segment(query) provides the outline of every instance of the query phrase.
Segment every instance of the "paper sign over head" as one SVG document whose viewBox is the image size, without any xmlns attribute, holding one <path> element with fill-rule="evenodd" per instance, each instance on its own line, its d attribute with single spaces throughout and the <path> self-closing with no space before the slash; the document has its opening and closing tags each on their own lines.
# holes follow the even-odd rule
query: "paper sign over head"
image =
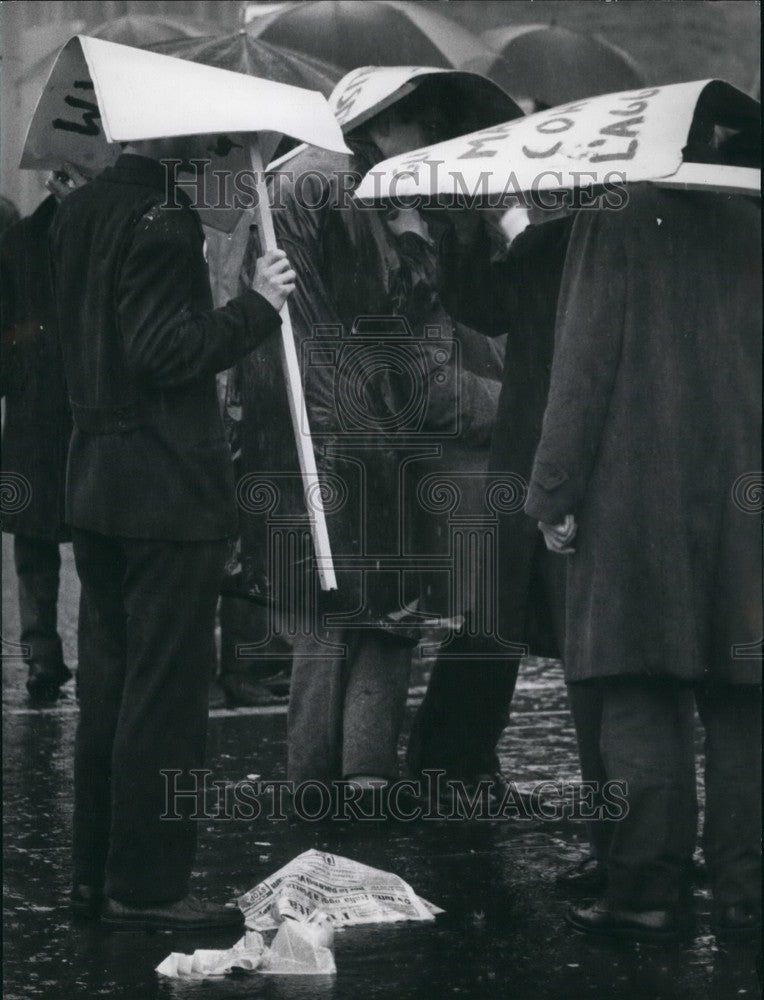
<svg viewBox="0 0 764 1000">
<path fill-rule="evenodd" d="M 74 36 L 59 53 L 31 121 L 21 161 L 21 168 L 55 168 L 66 160 L 91 170 L 110 164 L 120 150 L 112 144 L 124 141 L 193 135 L 230 135 L 255 132 L 279 133 L 326 149 L 347 152 L 341 131 L 324 97 L 316 92 L 86 36 Z"/>
<path fill-rule="evenodd" d="M 507 94 L 494 82 L 479 74 L 432 67 L 402 66 L 363 66 L 350 71 L 338 82 L 329 98 L 329 103 L 343 131 L 348 132 L 413 92 L 417 85 L 428 77 L 443 80 L 445 85 L 454 88 L 458 99 L 449 103 L 451 113 L 469 111 L 468 105 L 474 105 L 476 112 L 498 121 L 520 116 L 524 113 Z"/>
<path fill-rule="evenodd" d="M 448 200 L 548 191 L 673 178 L 684 165 L 684 149 L 692 135 L 711 137 L 715 125 L 737 131 L 759 128 L 760 104 L 725 82 L 705 80 L 604 95 L 553 108 L 383 161 L 367 174 L 355 194 L 362 201 L 439 195 Z M 722 166 L 709 165 L 706 171 L 694 171 L 694 186 L 716 188 Z M 760 170 L 732 167 L 743 188 L 749 190 L 760 189 Z"/>
</svg>

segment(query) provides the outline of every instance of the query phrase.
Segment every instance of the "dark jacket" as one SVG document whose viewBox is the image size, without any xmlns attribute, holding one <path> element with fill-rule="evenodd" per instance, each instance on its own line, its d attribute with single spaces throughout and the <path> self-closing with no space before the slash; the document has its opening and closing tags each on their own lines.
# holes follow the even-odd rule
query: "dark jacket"
<svg viewBox="0 0 764 1000">
<path fill-rule="evenodd" d="M 581 212 L 574 225 L 560 299 L 556 349 L 549 399 L 526 508 L 532 517 L 555 524 L 570 512 L 579 523 L 574 555 L 568 557 L 566 673 L 569 680 L 622 674 L 761 683 L 761 663 L 755 652 L 762 635 L 761 515 L 753 487 L 761 467 L 761 261 L 759 208 L 746 198 L 707 193 L 678 193 L 646 185 L 631 187 L 629 202 L 621 211 Z"/>
<path fill-rule="evenodd" d="M 488 483 L 496 482 L 499 516 L 497 569 L 499 630 L 502 640 L 529 645 L 534 653 L 559 656 L 546 590 L 533 581 L 534 562 L 543 555 L 543 545 L 535 522 L 523 512 L 523 503 L 540 434 L 552 363 L 557 300 L 572 221 L 568 218 L 528 227 L 513 242 L 505 256 L 496 259 L 487 230 L 480 227 L 471 246 L 460 246 L 451 232 L 441 242 L 441 295 L 449 313 L 490 337 L 507 333 L 503 381 L 491 446 Z"/>
<path fill-rule="evenodd" d="M 2 457 L 5 482 L 2 527 L 4 531 L 55 541 L 66 541 L 69 536 L 64 523 L 64 485 L 67 454 L 72 425 L 54 314 L 48 251 L 48 232 L 57 207 L 56 199 L 50 195 L 32 214 L 8 228 L 0 239 L 0 329 L 2 333 L 2 391 L 6 405 L 2 442 Z"/>
<path fill-rule="evenodd" d="M 274 183 L 274 221 L 278 243 L 287 253 L 298 274 L 297 288 L 289 303 L 300 360 L 307 407 L 319 474 L 325 486 L 327 522 L 338 575 L 337 607 L 358 610 L 359 618 L 375 618 L 397 609 L 416 574 L 412 564 L 401 589 L 401 559 L 411 535 L 414 506 L 402 490 L 403 464 L 416 450 L 434 455 L 443 436 L 486 444 L 494 416 L 497 382 L 455 367 L 455 326 L 437 300 L 433 253 L 413 234 L 396 237 L 386 225 L 383 211 L 363 207 L 351 198 L 352 187 L 381 155 L 372 145 L 354 141 L 354 157 L 307 148 L 285 163 Z M 267 480 L 275 502 L 258 514 L 256 496 L 242 525 L 244 561 L 250 581 L 260 578 L 265 588 L 273 586 L 273 554 L 267 543 L 269 518 L 308 523 L 277 344 L 268 343 L 245 362 L 242 380 L 242 464 L 246 475 Z M 262 422 L 267 413 L 279 431 L 266 434 Z M 310 553 L 303 552 L 290 562 L 309 561 Z M 457 397 L 461 400 L 461 424 L 457 418 Z"/>
<path fill-rule="evenodd" d="M 165 173 L 160 162 L 123 154 L 114 166 L 66 198 L 58 211 L 51 233 L 51 252 L 58 321 L 75 427 L 70 447 L 67 483 L 67 519 L 71 525 L 109 535 L 166 540 L 217 539 L 237 532 L 231 461 L 218 408 L 215 373 L 230 366 L 281 325 L 277 312 L 258 294 L 250 291 L 213 311 L 199 219 L 178 192 L 176 208 L 165 206 Z"/>
</svg>

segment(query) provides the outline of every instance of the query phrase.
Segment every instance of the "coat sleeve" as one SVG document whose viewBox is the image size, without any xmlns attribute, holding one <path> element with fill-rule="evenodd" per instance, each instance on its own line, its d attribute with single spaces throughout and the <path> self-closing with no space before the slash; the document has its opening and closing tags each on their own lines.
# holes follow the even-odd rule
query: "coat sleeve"
<svg viewBox="0 0 764 1000">
<path fill-rule="evenodd" d="M 136 376 L 158 386 L 182 385 L 227 369 L 280 326 L 280 316 L 263 297 L 251 290 L 239 296 L 220 309 L 199 308 L 200 301 L 210 301 L 206 292 L 200 292 L 199 283 L 208 281 L 202 258 L 202 240 L 199 228 L 189 210 L 164 210 L 154 207 L 141 218 L 122 264 L 117 289 L 117 308 L 127 363 Z"/>
<path fill-rule="evenodd" d="M 15 334 L 15 303 L 14 286 L 11 270 L 12 249 L 7 239 L 3 237 L 0 241 L 0 332 L 2 337 L 0 355 L 0 390 L 3 397 L 10 391 L 13 380 L 12 371 L 16 353 Z"/>
<path fill-rule="evenodd" d="M 601 440 L 620 357 L 627 306 L 627 274 L 622 213 L 605 211 L 591 212 L 582 211 L 574 223 L 558 306 L 554 355 L 549 394 L 540 441 L 535 457 L 525 509 L 529 516 L 546 523 L 558 523 L 568 514 L 577 514 L 584 497 Z"/>
<path fill-rule="evenodd" d="M 482 225 L 469 245 L 460 244 L 452 230 L 446 231 L 440 243 L 439 289 L 442 302 L 452 317 L 485 335 L 499 336 L 507 332 L 517 307 L 517 289 L 513 278 L 511 262 L 491 260 L 491 238 Z"/>
</svg>

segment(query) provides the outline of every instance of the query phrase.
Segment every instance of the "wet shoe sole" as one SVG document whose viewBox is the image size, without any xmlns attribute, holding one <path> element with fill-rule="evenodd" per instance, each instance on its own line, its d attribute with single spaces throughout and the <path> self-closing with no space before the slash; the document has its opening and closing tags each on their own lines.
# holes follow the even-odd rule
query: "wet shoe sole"
<svg viewBox="0 0 764 1000">
<path fill-rule="evenodd" d="M 675 943 L 681 940 L 684 935 L 681 927 L 671 931 L 651 931 L 647 929 L 632 927 L 598 927 L 585 924 L 580 924 L 574 920 L 566 913 L 564 917 L 568 926 L 578 933 L 587 936 L 613 940 L 626 940 L 653 943 Z"/>
</svg>

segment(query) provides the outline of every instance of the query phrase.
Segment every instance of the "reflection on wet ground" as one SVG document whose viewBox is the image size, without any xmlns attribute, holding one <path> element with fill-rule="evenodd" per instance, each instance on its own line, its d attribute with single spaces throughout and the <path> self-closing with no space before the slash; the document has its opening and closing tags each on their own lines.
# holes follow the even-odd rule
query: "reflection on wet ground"
<svg viewBox="0 0 764 1000">
<path fill-rule="evenodd" d="M 115 1000 L 265 998 L 272 1000 L 335 1000 L 466 997 L 475 1000 L 511 997 L 520 1000 L 594 998 L 605 1000 L 707 1000 L 759 996 L 755 945 L 718 946 L 708 927 L 709 896 L 705 884 L 695 886 L 696 936 L 676 948 L 634 944 L 593 943 L 567 930 L 553 888 L 554 873 L 580 853 L 583 831 L 576 822 L 532 820 L 347 824 L 212 820 L 202 824 L 194 891 L 218 899 L 240 893 L 308 847 L 332 851 L 400 874 L 423 896 L 447 910 L 434 924 L 351 928 L 336 935 L 336 977 L 252 977 L 190 983 L 160 980 L 152 970 L 170 952 L 231 945 L 232 938 L 107 933 L 96 924 L 71 921 L 64 901 L 68 888 L 73 739 L 77 713 L 72 690 L 56 709 L 34 711 L 26 706 L 23 663 L 11 657 L 4 662 L 4 996 L 9 1000 L 34 997 L 67 1000 L 107 996 Z M 543 780 L 575 780 L 577 773 L 574 739 L 558 664 L 530 660 L 524 667 L 512 718 L 500 747 L 504 771 L 521 784 Z M 284 711 L 214 712 L 210 721 L 209 764 L 215 779 L 236 781 L 254 772 L 266 778 L 283 778 L 285 721 Z M 68 555 L 63 609 L 65 644 L 73 662 L 76 598 Z M 5 573 L 3 588 L 5 636 L 18 639 L 12 573 Z M 409 720 L 425 679 L 420 666 L 414 679 Z"/>
</svg>

